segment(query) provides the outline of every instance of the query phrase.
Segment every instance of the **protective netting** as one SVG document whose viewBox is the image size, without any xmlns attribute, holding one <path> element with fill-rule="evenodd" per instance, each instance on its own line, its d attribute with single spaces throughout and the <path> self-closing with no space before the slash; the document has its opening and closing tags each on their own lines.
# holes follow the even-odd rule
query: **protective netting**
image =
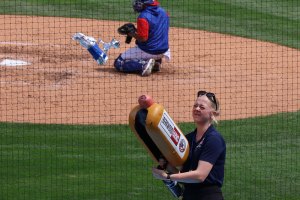
<svg viewBox="0 0 300 200">
<path fill-rule="evenodd" d="M 135 39 L 129 44 L 125 42 L 126 37 L 118 33 L 117 29 L 126 22 L 136 24 L 138 14 L 133 11 L 130 0 L 1 0 L 0 5 L 0 193 L 0 199 L 173 199 L 172 195 L 161 181 L 153 178 L 151 168 L 157 165 L 128 126 L 128 114 L 138 103 L 138 97 L 143 94 L 150 94 L 156 102 L 162 105 L 185 134 L 195 130 L 192 115 L 192 110 L 198 89 L 214 92 L 220 102 L 221 112 L 219 123 L 216 127 L 223 136 L 227 145 L 224 183 L 222 188 L 224 199 L 300 199 L 299 145 L 300 141 L 300 44 L 299 40 L 300 4 L 298 0 L 268 0 L 264 1 L 250 0 L 216 0 L 160 1 L 160 6 L 168 12 L 170 21 L 169 37 L 170 61 L 163 57 L 159 72 L 153 72 L 148 76 L 142 76 L 138 73 L 126 73 L 118 71 L 114 66 L 115 61 L 121 53 L 135 46 Z M 92 52 L 86 49 L 95 44 L 100 47 Z M 107 60 L 101 57 L 104 51 Z"/>
</svg>

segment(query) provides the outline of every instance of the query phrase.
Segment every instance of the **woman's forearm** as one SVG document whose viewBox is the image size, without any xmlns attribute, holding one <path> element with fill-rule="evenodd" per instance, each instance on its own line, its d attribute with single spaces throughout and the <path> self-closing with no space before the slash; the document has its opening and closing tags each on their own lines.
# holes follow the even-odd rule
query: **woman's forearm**
<svg viewBox="0 0 300 200">
<path fill-rule="evenodd" d="M 189 183 L 200 183 L 204 181 L 204 179 L 202 175 L 197 171 L 191 171 L 187 172 L 174 174 L 171 174 L 170 177 L 171 180 L 180 182 Z"/>
</svg>

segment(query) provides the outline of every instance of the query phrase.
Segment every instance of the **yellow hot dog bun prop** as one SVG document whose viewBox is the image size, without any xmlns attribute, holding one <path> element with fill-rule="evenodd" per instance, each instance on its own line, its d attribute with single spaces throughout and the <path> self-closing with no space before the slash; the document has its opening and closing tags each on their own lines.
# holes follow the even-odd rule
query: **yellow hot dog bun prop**
<svg viewBox="0 0 300 200">
<path fill-rule="evenodd" d="M 161 157 L 165 158 L 172 166 L 179 167 L 183 165 L 187 158 L 189 153 L 189 148 L 187 139 L 169 115 L 162 105 L 155 103 L 151 97 L 147 95 L 143 95 L 138 98 L 139 105 L 138 105 L 132 109 L 129 115 L 129 124 L 131 129 L 135 134 L 149 153 L 154 161 L 158 162 Z"/>
</svg>

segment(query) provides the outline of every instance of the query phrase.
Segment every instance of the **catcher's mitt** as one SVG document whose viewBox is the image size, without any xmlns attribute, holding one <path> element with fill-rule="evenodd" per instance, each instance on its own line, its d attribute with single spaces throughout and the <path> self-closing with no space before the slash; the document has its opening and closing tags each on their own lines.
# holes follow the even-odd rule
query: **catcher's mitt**
<svg viewBox="0 0 300 200">
<path fill-rule="evenodd" d="M 135 28 L 134 24 L 130 23 L 127 23 L 118 28 L 118 33 L 122 35 L 128 35 L 130 32 L 130 34 L 134 34 L 135 33 L 137 29 Z"/>
</svg>

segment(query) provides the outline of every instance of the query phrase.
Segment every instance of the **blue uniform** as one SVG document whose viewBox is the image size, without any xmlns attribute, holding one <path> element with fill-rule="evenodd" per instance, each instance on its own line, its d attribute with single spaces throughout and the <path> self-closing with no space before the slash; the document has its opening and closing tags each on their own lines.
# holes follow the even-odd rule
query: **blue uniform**
<svg viewBox="0 0 300 200">
<path fill-rule="evenodd" d="M 148 23 L 149 27 L 148 34 L 148 39 L 146 42 L 142 42 L 136 41 L 137 46 L 144 51 L 148 53 L 156 55 L 159 54 L 165 53 L 169 48 L 168 38 L 169 26 L 169 17 L 163 8 L 158 6 L 148 6 L 142 11 L 138 17 L 138 21 L 140 19 L 145 19 Z"/>
<path fill-rule="evenodd" d="M 226 151 L 226 146 L 225 142 L 223 138 L 212 125 L 211 125 L 200 140 L 200 141 L 196 142 L 196 136 L 197 130 L 194 131 L 186 135 L 187 140 L 188 139 L 190 147 L 190 151 L 189 156 L 187 160 L 183 166 L 182 172 L 187 172 L 191 170 L 197 170 L 199 160 L 204 161 L 211 163 L 213 167 L 206 179 L 201 183 L 184 183 L 185 189 L 185 193 L 194 194 L 198 192 L 203 188 L 207 186 L 216 186 L 220 188 L 222 186 L 224 178 L 224 170 Z"/>
<path fill-rule="evenodd" d="M 154 3 L 148 5 L 143 9 L 141 10 L 139 15 L 137 19 L 137 35 L 141 38 L 143 38 L 145 42 L 140 41 L 136 40 L 137 47 L 130 48 L 116 59 L 114 63 L 115 68 L 119 71 L 128 72 L 142 72 L 145 65 L 149 60 L 149 59 L 153 59 L 157 60 L 162 58 L 164 54 L 169 51 L 169 43 L 168 39 L 169 29 L 169 17 L 165 10 L 158 5 L 158 2 L 154 1 Z"/>
</svg>

